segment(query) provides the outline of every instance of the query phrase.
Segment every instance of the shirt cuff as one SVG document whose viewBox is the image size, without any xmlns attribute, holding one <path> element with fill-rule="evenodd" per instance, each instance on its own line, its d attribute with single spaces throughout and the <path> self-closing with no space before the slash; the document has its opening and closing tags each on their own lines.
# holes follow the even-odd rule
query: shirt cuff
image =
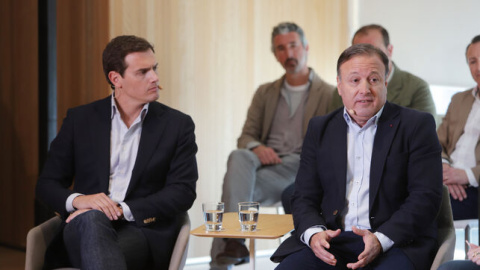
<svg viewBox="0 0 480 270">
<path fill-rule="evenodd" d="M 445 164 L 451 165 L 451 163 L 448 159 L 444 158 L 442 158 L 442 163 L 447 163 Z"/>
<path fill-rule="evenodd" d="M 468 180 L 470 185 L 474 187 L 478 187 L 479 185 L 479 184 L 476 179 L 472 170 L 470 169 L 465 169 L 465 171 L 467 175 Z"/>
<path fill-rule="evenodd" d="M 301 241 L 310 247 L 309 243 L 312 236 L 317 233 L 322 232 L 326 230 L 326 227 L 322 225 L 316 225 L 318 226 L 313 226 L 306 230 L 301 236 Z"/>
<path fill-rule="evenodd" d="M 66 211 L 70 213 L 75 211 L 78 210 L 73 207 L 73 200 L 77 197 L 82 195 L 84 194 L 78 193 L 73 193 L 67 198 L 66 203 Z"/>
<path fill-rule="evenodd" d="M 121 205 L 123 212 L 124 219 L 128 221 L 135 221 L 135 219 L 132 214 L 130 209 L 126 203 L 124 202 L 120 202 L 119 204 Z"/>
<path fill-rule="evenodd" d="M 384 253 L 388 251 L 394 244 L 394 242 L 389 238 L 387 236 L 380 232 L 374 232 L 375 235 L 379 241 L 382 247 L 382 249 Z"/>
<path fill-rule="evenodd" d="M 251 150 L 256 147 L 260 145 L 261 145 L 261 143 L 257 141 L 254 141 L 247 143 L 246 148 L 250 150 Z"/>
</svg>

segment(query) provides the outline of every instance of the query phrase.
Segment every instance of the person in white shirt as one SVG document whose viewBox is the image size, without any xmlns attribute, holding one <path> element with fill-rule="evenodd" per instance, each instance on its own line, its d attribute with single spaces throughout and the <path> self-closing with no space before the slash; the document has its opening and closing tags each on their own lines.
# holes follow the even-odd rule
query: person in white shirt
<svg viewBox="0 0 480 270">
<path fill-rule="evenodd" d="M 472 39 L 466 50 L 466 57 L 472 77 L 477 85 L 471 89 L 455 94 L 452 99 L 445 116 L 437 131 L 440 143 L 442 147 L 443 171 L 443 182 L 448 187 L 451 197 L 451 203 L 454 220 L 471 219 L 478 218 L 478 188 L 480 176 L 480 89 L 480 34 Z"/>
</svg>

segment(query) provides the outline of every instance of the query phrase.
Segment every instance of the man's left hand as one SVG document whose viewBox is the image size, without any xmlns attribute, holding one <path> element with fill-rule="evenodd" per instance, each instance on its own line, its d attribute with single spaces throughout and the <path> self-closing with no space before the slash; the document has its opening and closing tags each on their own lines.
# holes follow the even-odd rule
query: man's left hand
<svg viewBox="0 0 480 270">
<path fill-rule="evenodd" d="M 462 169 L 460 169 L 449 167 L 451 168 L 444 168 L 443 173 L 443 183 L 446 185 L 456 184 L 459 185 L 468 185 L 469 183 L 468 177 L 466 172 Z"/>
<path fill-rule="evenodd" d="M 347 267 L 351 269 L 356 269 L 364 267 L 370 263 L 379 256 L 382 250 L 382 246 L 377 238 L 373 233 L 368 230 L 363 230 L 353 226 L 353 232 L 358 235 L 362 237 L 365 244 L 365 248 L 363 252 L 358 256 L 358 261 L 354 263 L 347 263 Z"/>
</svg>

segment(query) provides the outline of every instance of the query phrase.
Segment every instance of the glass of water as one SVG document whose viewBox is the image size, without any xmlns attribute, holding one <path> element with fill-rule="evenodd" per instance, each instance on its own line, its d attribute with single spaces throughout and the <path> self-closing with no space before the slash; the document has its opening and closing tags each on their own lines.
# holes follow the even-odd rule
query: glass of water
<svg viewBox="0 0 480 270">
<path fill-rule="evenodd" d="M 241 230 L 244 231 L 256 231 L 259 213 L 259 208 L 260 204 L 257 202 L 240 202 L 239 204 L 238 202 L 239 212 L 239 221 L 241 226 Z"/>
<path fill-rule="evenodd" d="M 206 231 L 218 231 L 222 230 L 222 225 L 224 210 L 224 203 L 222 202 L 204 202 L 206 203 L 202 203 L 202 207 L 204 218 L 205 223 Z"/>
</svg>

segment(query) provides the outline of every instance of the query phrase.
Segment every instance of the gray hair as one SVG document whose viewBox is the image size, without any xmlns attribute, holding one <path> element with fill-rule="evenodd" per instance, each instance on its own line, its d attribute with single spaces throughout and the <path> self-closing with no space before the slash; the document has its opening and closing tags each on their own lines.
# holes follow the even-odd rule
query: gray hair
<svg viewBox="0 0 480 270">
<path fill-rule="evenodd" d="M 304 32 L 301 27 L 300 28 L 297 24 L 290 22 L 284 22 L 280 23 L 276 26 L 273 29 L 271 37 L 271 49 L 273 53 L 275 52 L 274 43 L 274 39 L 277 35 L 282 34 L 286 34 L 290 32 L 296 32 L 299 36 L 302 43 L 303 47 L 307 47 L 308 43 L 304 34 Z"/>
<path fill-rule="evenodd" d="M 369 44 L 356 44 L 346 49 L 340 56 L 337 62 L 337 75 L 340 79 L 340 69 L 341 65 L 356 56 L 367 56 L 378 55 L 385 67 L 385 76 L 387 76 L 389 71 L 389 60 L 386 54 L 381 50 Z"/>
</svg>

